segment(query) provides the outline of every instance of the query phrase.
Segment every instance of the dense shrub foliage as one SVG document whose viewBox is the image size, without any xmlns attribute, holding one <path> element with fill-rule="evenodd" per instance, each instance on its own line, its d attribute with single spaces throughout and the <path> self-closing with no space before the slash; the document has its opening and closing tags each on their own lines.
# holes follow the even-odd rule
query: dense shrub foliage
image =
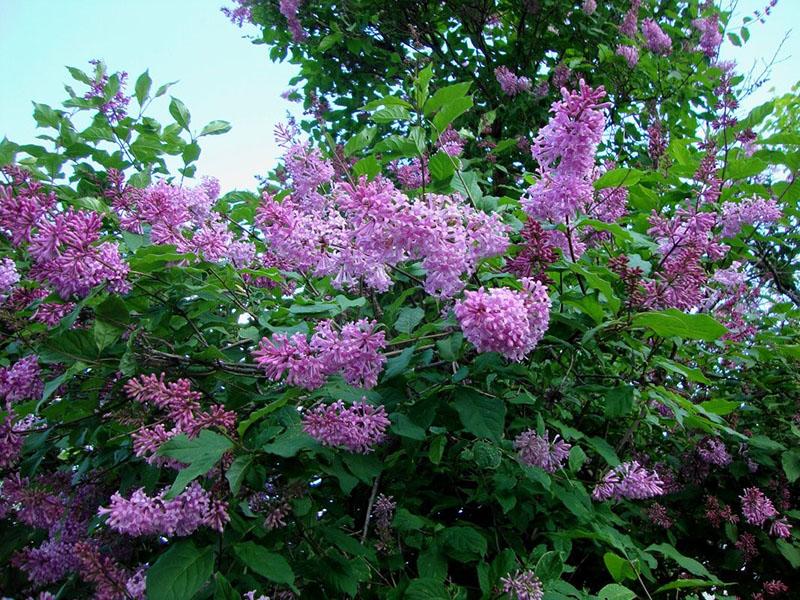
<svg viewBox="0 0 800 600">
<path fill-rule="evenodd" d="M 220 120 L 198 128 L 187 107 L 144 74 L 133 81 L 95 61 L 88 70 L 68 69 L 75 82 L 61 108 L 35 103 L 34 117 L 44 133 L 37 144 L 0 143 L 0 401 L 0 560 L 0 590 L 14 598 L 511 598 L 522 599 L 789 598 L 798 593 L 800 438 L 797 243 L 798 99 L 793 93 L 740 115 L 738 99 L 752 89 L 732 64 L 715 59 L 730 14 L 694 1 L 348 2 L 241 2 L 226 10 L 234 20 L 259 23 L 274 56 L 297 59 L 312 120 L 275 131 L 285 159 L 256 192 L 221 192 L 215 179 L 194 180 L 202 138 L 231 128 Z M 152 102 L 167 102 L 172 121 L 164 126 L 147 114 Z M 736 45 L 749 36 L 745 27 L 729 35 Z"/>
</svg>

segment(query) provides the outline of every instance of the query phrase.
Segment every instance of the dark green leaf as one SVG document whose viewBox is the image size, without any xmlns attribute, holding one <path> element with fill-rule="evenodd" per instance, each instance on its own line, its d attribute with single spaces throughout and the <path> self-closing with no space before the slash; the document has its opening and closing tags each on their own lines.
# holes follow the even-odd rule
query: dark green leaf
<svg viewBox="0 0 800 600">
<path fill-rule="evenodd" d="M 213 573 L 214 559 L 213 550 L 209 547 L 199 551 L 190 540 L 173 544 L 147 571 L 146 581 L 147 597 L 151 600 L 190 600 L 201 588 Z"/>
</svg>

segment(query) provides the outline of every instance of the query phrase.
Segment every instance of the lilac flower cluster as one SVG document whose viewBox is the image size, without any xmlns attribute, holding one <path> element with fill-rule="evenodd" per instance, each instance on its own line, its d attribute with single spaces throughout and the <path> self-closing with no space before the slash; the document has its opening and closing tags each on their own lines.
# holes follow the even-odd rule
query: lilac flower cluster
<svg viewBox="0 0 800 600">
<path fill-rule="evenodd" d="M 299 8 L 302 4 L 304 0 L 280 0 L 279 5 L 279 9 L 282 15 L 286 18 L 288 27 L 294 42 L 303 42 L 309 35 L 303 29 L 298 16 Z"/>
<path fill-rule="evenodd" d="M 722 339 L 733 341 L 742 341 L 756 333 L 756 328 L 745 320 L 745 315 L 749 312 L 757 310 L 759 299 L 758 289 L 751 289 L 746 282 L 746 276 L 739 261 L 734 261 L 727 269 L 718 269 L 714 274 L 710 283 L 715 285 L 708 285 L 707 296 L 703 307 L 707 310 L 729 330 Z"/>
<path fill-rule="evenodd" d="M 89 61 L 95 68 L 95 77 L 90 84 L 90 89 L 84 96 L 85 99 L 99 99 L 103 101 L 98 110 L 113 124 L 116 124 L 127 116 L 127 107 L 131 98 L 124 93 L 127 77 L 127 72 L 121 72 L 116 74 L 118 79 L 118 88 L 111 97 L 107 97 L 106 89 L 109 83 L 109 77 L 106 72 L 106 68 L 102 61 L 96 59 Z"/>
<path fill-rule="evenodd" d="M 0 260 L 0 298 L 2 298 L 5 293 L 9 292 L 20 279 L 19 273 L 17 272 L 15 263 L 11 258 L 5 257 Z"/>
<path fill-rule="evenodd" d="M 782 213 L 774 199 L 766 199 L 756 196 L 737 202 L 723 202 L 722 207 L 722 229 L 721 236 L 726 237 L 735 237 L 745 225 L 758 225 L 776 222 L 782 217 Z"/>
<path fill-rule="evenodd" d="M 427 158 L 421 158 L 415 157 L 409 160 L 403 160 L 393 161 L 389 166 L 389 170 L 393 173 L 400 185 L 409 190 L 413 190 L 421 188 L 430 184 L 430 172 L 428 168 Z"/>
<path fill-rule="evenodd" d="M 642 33 L 644 37 L 647 48 L 656 54 L 665 56 L 670 54 L 672 49 L 672 42 L 670 38 L 653 19 L 645 19 L 642 23 Z"/>
<path fill-rule="evenodd" d="M 529 78 L 522 76 L 518 76 L 505 66 L 499 66 L 494 71 L 495 77 L 500 86 L 503 93 L 512 97 L 530 90 L 532 83 Z"/>
<path fill-rule="evenodd" d="M 571 445 L 563 440 L 556 434 L 551 441 L 547 430 L 540 437 L 535 430 L 528 430 L 518 435 L 514 442 L 514 448 L 518 451 L 520 460 L 524 464 L 538 467 L 552 474 L 563 467 L 563 463 L 568 459 Z"/>
<path fill-rule="evenodd" d="M 541 128 L 532 145 L 532 154 L 539 164 L 539 179 L 527 191 L 521 202 L 523 208 L 530 216 L 541 219 L 550 219 L 558 223 L 563 222 L 592 200 L 595 153 L 603 133 L 605 121 L 604 109 L 607 105 L 599 102 L 606 95 L 603 88 L 592 89 L 581 80 L 578 92 L 562 89 L 562 100 L 554 103 L 551 109 L 553 116 L 545 127 Z"/>
<path fill-rule="evenodd" d="M 627 499 L 644 499 L 664 494 L 663 483 L 657 473 L 649 470 L 640 465 L 638 461 L 624 462 L 608 472 L 596 486 L 592 494 L 592 498 L 597 501 L 604 501 L 612 498 L 616 500 Z"/>
<path fill-rule="evenodd" d="M 112 206 L 119 216 L 123 228 L 136 233 L 143 233 L 148 228 L 152 243 L 176 245 L 178 252 L 201 255 L 208 261 L 230 260 L 237 268 L 249 266 L 255 256 L 255 246 L 250 242 L 235 239 L 218 213 L 212 210 L 219 194 L 219 183 L 213 179 L 205 179 L 196 187 L 177 187 L 162 181 L 143 189 L 127 187 L 120 192 L 115 190 L 109 193 L 112 200 Z"/>
<path fill-rule="evenodd" d="M 722 33 L 720 30 L 718 13 L 705 18 L 699 18 L 692 21 L 693 26 L 699 31 L 701 35 L 699 45 L 700 48 L 707 57 L 712 58 L 716 56 L 722 41 Z"/>
<path fill-rule="evenodd" d="M 507 228 L 496 215 L 489 215 L 473 208 L 459 196 L 426 195 L 424 199 L 410 199 L 385 178 L 379 177 L 369 182 L 364 177 L 355 184 L 341 183 L 336 185 L 332 195 L 324 197 L 318 194 L 312 199 L 292 195 L 279 202 L 266 193 L 255 217 L 270 249 L 285 267 L 319 276 L 331 276 L 333 285 L 339 288 L 354 288 L 362 282 L 372 289 L 385 292 L 391 285 L 389 270 L 400 263 L 413 259 L 420 260 L 427 273 L 424 286 L 428 293 L 442 297 L 451 297 L 463 288 L 462 276 L 474 273 L 479 260 L 503 253 L 508 245 Z"/>
<path fill-rule="evenodd" d="M 303 418 L 303 431 L 325 446 L 342 447 L 351 452 L 363 454 L 370 453 L 376 445 L 382 443 L 386 437 L 385 432 L 390 423 L 382 406 L 375 407 L 364 400 L 347 406 L 340 400 L 327 406 L 321 405 L 309 411 Z"/>
<path fill-rule="evenodd" d="M 656 525 L 665 529 L 671 528 L 673 524 L 673 520 L 669 516 L 667 510 L 664 506 L 656 502 L 654 503 L 648 508 L 647 515 L 651 522 Z"/>
<path fill-rule="evenodd" d="M 768 520 L 776 517 L 778 513 L 770 499 L 757 487 L 751 487 L 745 489 L 740 497 L 741 504 L 743 513 L 747 522 L 753 525 L 761 526 Z"/>
<path fill-rule="evenodd" d="M 583 12 L 587 15 L 592 15 L 596 11 L 597 7 L 596 0 L 584 0 L 581 8 Z"/>
<path fill-rule="evenodd" d="M 142 427 L 133 433 L 133 446 L 136 455 L 144 458 L 148 463 L 183 468 L 177 461 L 156 455 L 158 448 L 165 442 L 182 433 L 195 438 L 203 429 L 214 427 L 231 430 L 235 427 L 236 414 L 232 411 L 226 411 L 222 405 L 215 404 L 211 406 L 208 412 L 202 410 L 200 403 L 203 395 L 191 389 L 191 381 L 184 379 L 166 383 L 163 372 L 159 377 L 152 375 L 144 375 L 126 382 L 125 389 L 128 397 L 140 403 L 152 406 L 166 413 L 165 422 L 173 421 L 172 427 L 167 428 L 162 421 L 151 427 Z"/>
<path fill-rule="evenodd" d="M 465 141 L 455 129 L 450 124 L 441 134 L 436 141 L 436 147 L 450 156 L 457 157 L 461 155 L 465 145 Z"/>
<path fill-rule="evenodd" d="M 629 45 L 619 44 L 616 49 L 616 54 L 624 58 L 628 64 L 629 68 L 633 69 L 637 64 L 639 60 L 639 55 L 638 50 L 635 46 Z"/>
<path fill-rule="evenodd" d="M 38 356 L 30 355 L 19 360 L 10 367 L 0 369 L 0 398 L 4 399 L 8 408 L 14 403 L 29 399 L 36 400 L 41 398 L 43 391 L 43 383 L 41 377 L 41 372 L 38 362 Z"/>
<path fill-rule="evenodd" d="M 73 295 L 82 297 L 87 295 L 94 286 L 104 283 L 111 292 L 125 293 L 131 288 L 126 279 L 129 268 L 122 259 L 117 242 L 99 242 L 102 219 L 97 212 L 70 209 L 63 212 L 56 212 L 56 196 L 51 192 L 47 192 L 24 171 L 18 168 L 6 168 L 5 172 L 12 177 L 12 186 L 0 186 L 0 230 L 10 238 L 13 244 L 18 246 L 25 242 L 29 243 L 29 251 L 34 263 L 28 275 L 35 280 L 48 283 L 65 299 Z"/>
<path fill-rule="evenodd" d="M 628 12 L 627 10 L 619 28 L 621 33 L 629 38 L 633 38 L 636 36 L 638 29 L 638 12 L 641 5 L 641 0 L 631 0 L 631 2 Z"/>
<path fill-rule="evenodd" d="M 378 539 L 375 545 L 378 551 L 388 551 L 392 546 L 393 541 L 392 534 L 392 521 L 394 517 L 396 507 L 396 503 L 393 497 L 379 494 L 376 499 L 373 508 L 372 515 L 375 520 L 375 528 Z"/>
<path fill-rule="evenodd" d="M 231 22 L 241 28 L 245 22 L 253 23 L 252 15 L 251 0 L 233 0 L 234 4 L 233 8 L 223 7 L 220 10 Z"/>
<path fill-rule="evenodd" d="M 538 222 L 532 219 L 527 219 L 520 234 L 522 241 L 522 247 L 519 253 L 507 262 L 508 271 L 520 277 L 527 277 L 535 279 L 545 285 L 550 282 L 545 272 L 548 267 L 557 260 L 557 256 L 550 232 L 545 231 Z"/>
<path fill-rule="evenodd" d="M 544 594 L 541 582 L 531 570 L 518 571 L 512 575 L 508 575 L 500 579 L 503 586 L 503 591 L 508 594 L 515 600 L 541 600 Z"/>
<path fill-rule="evenodd" d="M 298 333 L 292 335 L 274 334 L 271 339 L 264 337 L 253 354 L 255 361 L 270 379 L 277 381 L 286 373 L 286 384 L 312 389 L 320 387 L 328 376 L 339 371 L 348 384 L 365 388 L 374 387 L 386 358 L 379 352 L 385 348 L 385 333 L 375 330 L 377 322 L 363 319 L 356 322 L 346 323 L 338 332 L 332 320 L 320 321 L 309 341 L 304 334 Z"/>
<path fill-rule="evenodd" d="M 697 453 L 702 460 L 711 465 L 722 467 L 728 466 L 732 462 L 732 458 L 730 454 L 727 450 L 723 441 L 718 438 L 707 437 L 697 446 Z"/>
<path fill-rule="evenodd" d="M 108 516 L 107 523 L 113 530 L 132 536 L 158 535 L 173 536 L 188 536 L 202 526 L 207 526 L 219 531 L 223 530 L 225 523 L 229 520 L 226 503 L 212 498 L 195 480 L 185 490 L 170 501 L 165 499 L 166 491 L 152 497 L 147 495 L 143 488 L 137 489 L 128 500 L 116 493 L 110 498 L 110 507 L 100 507 L 98 514 Z"/>
<path fill-rule="evenodd" d="M 545 287 L 538 281 L 523 277 L 522 282 L 523 289 L 518 291 L 507 288 L 493 288 L 487 292 L 483 287 L 475 291 L 467 291 L 464 298 L 455 304 L 454 311 L 466 338 L 474 345 L 479 352 L 498 352 L 510 360 L 521 361 L 538 344 L 547 328 L 549 317 L 550 301 Z"/>
</svg>

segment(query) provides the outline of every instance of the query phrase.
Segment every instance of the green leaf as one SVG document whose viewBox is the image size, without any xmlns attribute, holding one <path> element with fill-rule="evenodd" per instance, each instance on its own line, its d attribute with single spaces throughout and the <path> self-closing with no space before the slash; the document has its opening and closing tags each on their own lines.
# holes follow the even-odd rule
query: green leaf
<svg viewBox="0 0 800 600">
<path fill-rule="evenodd" d="M 209 135 L 220 135 L 226 133 L 231 130 L 232 125 L 228 122 L 223 120 L 215 120 L 208 123 L 201 131 L 198 137 Z"/>
<path fill-rule="evenodd" d="M 439 135 L 444 132 L 447 127 L 458 117 L 470 109 L 473 105 L 473 100 L 471 96 L 467 96 L 456 99 L 443 107 L 435 116 L 433 120 L 433 124 L 434 128 Z"/>
<path fill-rule="evenodd" d="M 707 341 L 713 341 L 725 334 L 729 330 L 713 318 L 705 314 L 687 314 L 675 309 L 668 309 L 663 311 L 648 312 L 635 315 L 633 322 L 634 326 L 649 328 L 662 337 L 680 337 L 686 339 L 691 339 Z"/>
<path fill-rule="evenodd" d="M 123 331 L 120 327 L 110 324 L 106 321 L 96 320 L 92 328 L 92 331 L 96 346 L 101 351 L 112 345 L 118 340 L 119 340 Z"/>
<path fill-rule="evenodd" d="M 191 117 L 188 109 L 183 102 L 173 96 L 169 106 L 169 112 L 175 120 L 183 129 L 188 131 Z"/>
<path fill-rule="evenodd" d="M 399 332 L 409 334 L 413 331 L 416 326 L 421 322 L 425 315 L 425 311 L 423 309 L 416 307 L 404 307 L 400 312 L 394 324 L 394 328 Z"/>
<path fill-rule="evenodd" d="M 459 333 L 455 333 L 452 335 L 436 342 L 437 349 L 442 359 L 448 361 L 454 361 L 458 360 L 463 342 L 463 334 Z"/>
<path fill-rule="evenodd" d="M 414 83 L 417 106 L 422 107 L 424 106 L 428 98 L 430 82 L 433 76 L 433 69 L 431 64 L 428 64 L 425 68 L 420 71 Z"/>
<path fill-rule="evenodd" d="M 374 138 L 377 131 L 377 127 L 366 127 L 347 141 L 344 147 L 345 156 L 350 156 L 359 151 L 369 146 Z"/>
<path fill-rule="evenodd" d="M 559 579 L 564 569 L 564 563 L 559 553 L 554 551 L 548 551 L 539 560 L 535 568 L 535 574 L 545 584 L 555 580 Z"/>
<path fill-rule="evenodd" d="M 431 176 L 436 180 L 445 180 L 451 178 L 455 172 L 456 168 L 455 163 L 458 159 L 450 156 L 440 150 L 428 161 L 428 166 Z"/>
<path fill-rule="evenodd" d="M 594 188 L 598 189 L 624 187 L 628 187 L 632 186 L 640 181 L 643 173 L 637 169 L 627 168 L 617 168 L 606 172 L 598 179 L 594 183 Z"/>
<path fill-rule="evenodd" d="M 174 497 L 184 489 L 188 483 L 197 477 L 203 475 L 215 466 L 224 453 L 234 445 L 228 438 L 209 430 L 202 430 L 196 438 L 190 439 L 184 434 L 178 435 L 164 443 L 157 451 L 157 455 L 175 459 L 188 466 L 179 472 L 172 487 L 167 495 L 167 499 Z"/>
<path fill-rule="evenodd" d="M 486 396 L 468 388 L 461 388 L 457 393 L 453 406 L 458 413 L 461 421 L 466 430 L 477 437 L 483 437 L 498 441 L 503 436 L 506 410 L 504 402 L 499 398 Z"/>
<path fill-rule="evenodd" d="M 376 123 L 383 124 L 395 121 L 409 121 L 411 116 L 408 110 L 402 106 L 388 106 L 378 110 L 371 115 L 371 120 Z"/>
<path fill-rule="evenodd" d="M 634 390 L 633 386 L 623 384 L 619 386 L 608 390 L 605 395 L 605 402 L 604 413 L 606 417 L 613 418 L 624 416 L 630 413 L 633 409 L 634 397 Z"/>
<path fill-rule="evenodd" d="M 137 79 L 135 86 L 135 95 L 140 106 L 142 106 L 148 97 L 152 84 L 152 80 L 149 75 L 149 71 L 145 70 Z"/>
<path fill-rule="evenodd" d="M 199 551 L 190 540 L 174 544 L 147 570 L 146 583 L 147 597 L 151 600 L 190 600 L 202 587 L 212 574 L 214 563 L 214 556 L 212 548 L 208 547 Z"/>
<path fill-rule="evenodd" d="M 635 593 L 626 587 L 618 584 L 608 584 L 601 589 L 598 593 L 598 600 L 631 600 L 637 597 Z"/>
<path fill-rule="evenodd" d="M 635 579 L 637 574 L 628 560 L 612 552 L 606 552 L 603 557 L 604 563 L 609 572 L 614 580 L 618 582 L 623 581 L 626 579 Z"/>
<path fill-rule="evenodd" d="M 383 375 L 383 381 L 387 381 L 392 378 L 405 372 L 407 369 L 415 350 L 413 345 L 406 348 L 398 355 L 389 359 L 387 362 Z"/>
<path fill-rule="evenodd" d="M 397 435 L 411 439 L 421 441 L 425 439 L 425 429 L 417 425 L 407 416 L 401 413 L 393 413 L 390 417 L 392 422 L 391 431 Z"/>
<path fill-rule="evenodd" d="M 620 461 L 614 449 L 605 439 L 597 437 L 586 438 L 586 441 L 611 467 L 615 467 L 619 465 Z"/>
<path fill-rule="evenodd" d="M 444 542 L 447 554 L 453 558 L 461 562 L 469 562 L 485 555 L 487 551 L 487 543 L 486 538 L 473 528 L 469 527 L 458 527 L 446 528 L 442 534 L 442 541 Z"/>
<path fill-rule="evenodd" d="M 792 544 L 783 539 L 777 539 L 776 544 L 779 551 L 795 570 L 796 569 L 800 568 L 800 551 Z"/>
<path fill-rule="evenodd" d="M 279 554 L 266 551 L 264 547 L 252 542 L 244 542 L 234 545 L 234 553 L 246 566 L 256 573 L 276 583 L 294 586 L 295 576 L 289 563 Z"/>
<path fill-rule="evenodd" d="M 231 492 L 234 496 L 238 495 L 240 489 L 248 469 L 253 461 L 253 455 L 247 454 L 236 458 L 226 472 L 226 479 L 228 480 Z"/>
<path fill-rule="evenodd" d="M 314 449 L 319 446 L 317 442 L 302 430 L 301 426 L 298 424 L 289 428 L 283 433 L 278 436 L 272 443 L 267 444 L 262 448 L 265 452 L 288 458 L 296 455 L 300 450 L 309 449 Z"/>
<path fill-rule="evenodd" d="M 241 597 L 235 590 L 228 581 L 221 573 L 218 572 L 214 574 L 214 593 L 213 600 L 241 600 Z"/>
<path fill-rule="evenodd" d="M 787 478 L 790 483 L 794 483 L 800 476 L 800 450 L 796 449 L 788 450 L 782 454 L 782 465 Z"/>
<path fill-rule="evenodd" d="M 682 554 L 670 544 L 664 543 L 650 546 L 645 550 L 658 552 L 673 560 L 686 570 L 695 575 L 701 576 L 714 581 L 719 581 L 699 562 L 693 558 L 687 557 Z"/>
<path fill-rule="evenodd" d="M 406 600 L 449 600 L 450 597 L 443 583 L 435 578 L 421 578 L 413 580 L 406 589 L 403 598 Z"/>
<path fill-rule="evenodd" d="M 460 98 L 465 97 L 469 90 L 472 82 L 462 82 L 438 89 L 426 103 L 424 109 L 426 115 L 430 115 L 446 105 Z"/>
<path fill-rule="evenodd" d="M 1 142 L 0 140 L 0 167 L 13 163 L 17 151 L 18 145 L 10 141 L 5 136 Z"/>
</svg>

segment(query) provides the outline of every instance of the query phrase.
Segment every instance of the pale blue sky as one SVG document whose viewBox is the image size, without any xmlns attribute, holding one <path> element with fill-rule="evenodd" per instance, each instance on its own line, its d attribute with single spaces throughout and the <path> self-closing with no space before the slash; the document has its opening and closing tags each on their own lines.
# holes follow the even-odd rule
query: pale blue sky
<svg viewBox="0 0 800 600">
<path fill-rule="evenodd" d="M 191 110 L 193 124 L 199 127 L 213 119 L 226 119 L 234 125 L 227 135 L 204 138 L 198 174 L 218 176 L 224 190 L 253 187 L 255 174 L 267 172 L 274 164 L 279 152 L 273 140 L 272 128 L 293 105 L 279 97 L 293 73 L 292 66 L 270 63 L 265 46 L 255 46 L 242 36 L 256 31 L 251 26 L 241 30 L 230 24 L 218 9 L 228 0 L 0 0 L 0 135 L 27 144 L 37 133 L 31 114 L 31 100 L 57 105 L 64 95 L 62 84 L 70 79 L 64 65 L 84 67 L 89 59 L 102 58 L 112 70 L 127 70 L 133 80 L 147 67 L 156 84 L 180 80 L 170 92 L 184 101 Z M 790 24 L 800 23 L 800 0 L 781 0 L 765 24 L 755 23 L 750 26 L 751 40 L 743 49 L 732 48 L 724 54 L 738 59 L 741 71 L 746 71 L 753 63 L 771 57 Z M 800 78 L 800 31 L 792 32 L 773 71 L 773 79 L 744 104 L 752 107 L 769 98 L 772 86 L 781 94 Z M 769 0 L 740 0 L 734 24 L 738 30 L 742 17 L 764 7 Z M 167 122 L 166 100 L 153 115 Z"/>
</svg>

